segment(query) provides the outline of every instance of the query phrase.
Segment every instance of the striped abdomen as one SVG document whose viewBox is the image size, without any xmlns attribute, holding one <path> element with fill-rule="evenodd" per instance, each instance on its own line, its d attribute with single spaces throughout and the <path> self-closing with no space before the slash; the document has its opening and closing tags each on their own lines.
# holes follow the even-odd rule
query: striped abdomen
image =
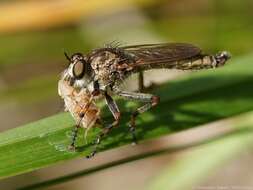
<svg viewBox="0 0 253 190">
<path fill-rule="evenodd" d="M 155 62 L 148 64 L 136 64 L 139 65 L 135 68 L 138 70 L 146 70 L 153 69 L 158 68 L 156 69 L 163 68 L 171 69 L 188 70 L 196 70 L 205 69 L 216 68 L 224 65 L 226 62 L 230 57 L 229 53 L 225 52 L 222 52 L 215 55 L 203 55 L 201 54 L 190 58 L 168 62 L 164 62 L 163 60 L 158 60 Z"/>
</svg>

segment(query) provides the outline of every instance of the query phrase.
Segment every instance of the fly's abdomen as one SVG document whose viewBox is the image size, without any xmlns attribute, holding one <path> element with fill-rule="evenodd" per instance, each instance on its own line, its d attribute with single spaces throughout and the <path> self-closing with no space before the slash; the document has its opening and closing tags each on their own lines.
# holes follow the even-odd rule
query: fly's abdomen
<svg viewBox="0 0 253 190">
<path fill-rule="evenodd" d="M 226 62 L 230 57 L 230 55 L 226 52 L 222 52 L 215 55 L 200 55 L 196 57 L 191 58 L 186 60 L 182 60 L 175 63 L 175 69 L 186 70 L 196 70 L 205 69 L 216 68 L 224 65 Z"/>
<path fill-rule="evenodd" d="M 196 70 L 205 69 L 214 68 L 216 64 L 216 60 L 215 60 L 214 56 L 205 55 L 201 56 L 203 55 L 197 57 L 184 60 L 178 61 L 174 63 L 174 67 L 175 69 L 184 70 Z"/>
<path fill-rule="evenodd" d="M 205 55 L 203 56 L 199 56 L 195 58 L 193 58 L 186 60 L 177 61 L 175 64 L 175 69 L 184 70 L 197 70 L 204 69 L 215 68 L 216 66 L 216 61 L 214 57 L 214 56 Z"/>
<path fill-rule="evenodd" d="M 170 61 L 167 62 L 163 60 L 158 60 L 153 62 L 149 64 L 147 63 L 142 64 L 138 64 L 138 69 L 141 70 L 146 70 L 153 69 L 158 68 L 156 69 L 163 68 L 171 69 L 186 70 L 197 70 L 215 68 L 222 66 L 223 66 L 230 57 L 230 53 L 223 51 L 225 52 L 218 53 L 215 55 L 208 55 L 200 54 L 196 56 L 194 56 L 190 58 L 180 60 Z"/>
</svg>

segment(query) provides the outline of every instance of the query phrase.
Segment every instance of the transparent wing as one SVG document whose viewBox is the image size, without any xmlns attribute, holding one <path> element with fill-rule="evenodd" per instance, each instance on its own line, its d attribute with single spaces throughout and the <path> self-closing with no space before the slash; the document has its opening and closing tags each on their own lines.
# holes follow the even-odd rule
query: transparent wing
<svg viewBox="0 0 253 190">
<path fill-rule="evenodd" d="M 180 43 L 164 43 L 162 44 L 148 44 L 132 46 L 126 46 L 121 48 L 132 57 L 134 58 L 137 65 L 136 66 L 140 65 L 153 64 L 160 63 L 168 64 L 177 61 L 183 60 L 194 57 L 200 54 L 202 50 L 195 46 L 190 44 Z"/>
</svg>

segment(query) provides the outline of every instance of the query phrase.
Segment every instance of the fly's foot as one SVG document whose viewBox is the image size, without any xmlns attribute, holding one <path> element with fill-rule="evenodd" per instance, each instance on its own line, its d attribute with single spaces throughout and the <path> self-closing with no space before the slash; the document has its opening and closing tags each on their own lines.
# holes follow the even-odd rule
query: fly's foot
<svg viewBox="0 0 253 190">
<path fill-rule="evenodd" d="M 94 148 L 91 154 L 85 157 L 87 158 L 91 158 L 97 153 L 97 149 L 100 144 L 101 141 L 112 129 L 113 128 L 117 126 L 119 122 L 120 114 L 118 114 L 118 116 L 116 120 L 111 124 L 107 126 L 104 128 L 103 129 L 101 133 L 99 134 L 95 142 L 94 143 Z"/>
<path fill-rule="evenodd" d="M 97 148 L 100 143 L 101 138 L 104 136 L 104 133 L 101 133 L 97 138 L 95 142 L 94 143 L 94 148 L 92 152 L 88 155 L 85 157 L 88 159 L 92 158 L 93 157 L 94 157 L 97 152 Z"/>
<path fill-rule="evenodd" d="M 88 159 L 89 159 L 95 156 L 96 152 L 96 150 L 95 150 L 93 151 L 91 151 L 93 152 L 85 157 Z"/>
</svg>

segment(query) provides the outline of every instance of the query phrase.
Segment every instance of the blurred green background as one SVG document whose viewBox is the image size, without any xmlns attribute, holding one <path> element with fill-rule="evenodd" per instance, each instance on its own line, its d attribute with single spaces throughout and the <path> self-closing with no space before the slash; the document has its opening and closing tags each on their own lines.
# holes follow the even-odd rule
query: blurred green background
<svg viewBox="0 0 253 190">
<path fill-rule="evenodd" d="M 172 42 L 185 42 L 195 44 L 202 48 L 204 52 L 215 53 L 221 50 L 230 51 L 234 58 L 252 53 L 253 47 L 253 0 L 247 0 L 145 0 L 127 0 L 123 1 L 113 0 L 20 0 L 5 1 L 1 0 L 0 5 L 0 116 L 1 123 L 0 132 L 8 129 L 58 113 L 63 110 L 63 104 L 57 93 L 57 82 L 61 73 L 67 64 L 63 52 L 65 51 L 70 54 L 76 52 L 87 52 L 93 48 L 102 46 L 113 41 L 118 41 L 123 45 L 147 43 Z M 6 180 L 0 183 L 6 189 L 15 188 L 14 184 L 23 185 L 23 176 Z M 97 177 L 99 184 L 110 183 L 103 189 L 110 189 L 122 186 L 106 181 L 101 174 Z M 130 177 L 126 181 L 130 183 L 136 183 L 136 189 L 143 189 L 143 179 L 134 179 Z M 154 167 L 169 162 L 170 156 L 166 158 L 154 160 Z M 91 185 L 86 181 L 88 189 L 97 189 L 102 186 Z M 45 171 L 41 175 L 36 172 L 35 179 L 44 179 Z M 83 189 L 81 181 L 74 189 Z M 235 180 L 238 176 L 234 176 L 234 178 L 228 179 L 224 176 L 224 181 Z M 129 175 L 135 170 L 133 168 L 129 170 Z M 252 178 L 253 172 L 246 173 Z M 156 80 L 157 75 L 154 75 L 151 80 Z M 112 172 L 104 176 L 116 175 Z M 160 77 L 159 81 L 168 80 Z M 60 187 L 68 189 L 69 185 Z M 143 174 L 150 178 L 151 174 Z M 206 184 L 211 184 L 207 179 Z M 237 163 L 234 167 L 240 167 Z"/>
</svg>

